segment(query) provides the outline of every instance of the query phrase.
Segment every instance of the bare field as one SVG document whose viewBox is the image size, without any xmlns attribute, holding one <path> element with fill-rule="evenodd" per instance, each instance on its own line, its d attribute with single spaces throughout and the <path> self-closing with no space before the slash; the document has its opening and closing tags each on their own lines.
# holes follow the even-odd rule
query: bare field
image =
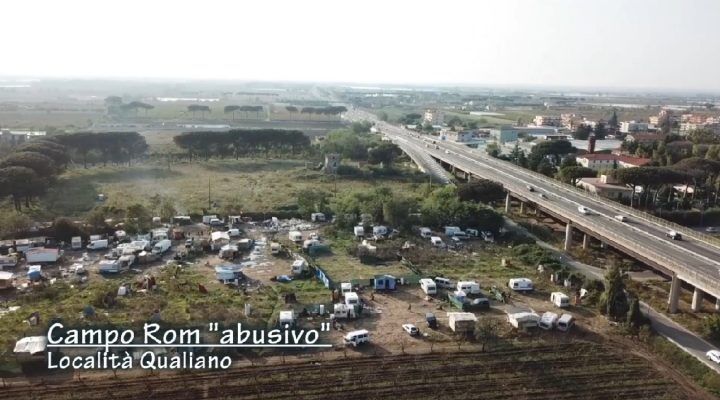
<svg viewBox="0 0 720 400">
<path fill-rule="evenodd" d="M 337 398 L 370 399 L 386 398 L 431 399 L 447 397 L 460 399 L 481 398 L 506 399 L 685 399 L 696 398 L 643 358 L 625 353 L 609 346 L 586 342 L 554 344 L 518 344 L 488 351 L 440 352 L 411 355 L 395 355 L 328 359 L 319 357 L 311 362 L 290 363 L 285 365 L 261 364 L 222 371 L 193 372 L 98 379 L 86 378 L 82 381 L 60 380 L 40 386 L 32 384 L 7 387 L 0 391 L 0 398 L 67 399 L 90 399 L 109 396 L 114 399 L 154 398 L 174 400 L 208 398 L 258 399 L 286 399 L 295 398 L 314 399 Z M 372 348 L 368 347 L 362 352 L 372 354 Z"/>
</svg>

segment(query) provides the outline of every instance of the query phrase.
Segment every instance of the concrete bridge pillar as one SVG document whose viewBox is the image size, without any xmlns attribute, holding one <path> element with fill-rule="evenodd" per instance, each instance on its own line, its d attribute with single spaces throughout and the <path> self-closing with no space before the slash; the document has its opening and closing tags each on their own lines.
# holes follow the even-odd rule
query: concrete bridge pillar
<svg viewBox="0 0 720 400">
<path fill-rule="evenodd" d="M 572 239 L 572 226 L 571 222 L 568 222 L 566 226 L 566 230 L 564 246 L 564 250 L 567 251 L 569 250 L 571 245 Z"/>
<path fill-rule="evenodd" d="M 718 311 L 720 311 L 720 298 L 716 298 L 715 306 L 715 310 Z"/>
<path fill-rule="evenodd" d="M 692 299 L 691 308 L 692 312 L 697 312 L 701 310 L 702 306 L 702 302 L 704 294 L 700 289 L 696 287 L 694 290 Z"/>
<path fill-rule="evenodd" d="M 520 205 L 520 213 L 521 215 L 525 214 L 525 202 L 522 202 L 521 200 Z"/>
<path fill-rule="evenodd" d="M 588 249 L 589 245 L 590 238 L 588 234 L 585 233 L 583 236 L 582 248 L 585 250 Z"/>
<path fill-rule="evenodd" d="M 508 214 L 510 213 L 511 207 L 511 198 L 510 193 L 507 193 L 505 201 L 505 213 Z"/>
<path fill-rule="evenodd" d="M 668 300 L 668 309 L 669 313 L 676 313 L 678 308 L 678 304 L 680 291 L 681 287 L 681 282 L 677 275 L 673 273 L 671 284 L 670 292 Z"/>
</svg>

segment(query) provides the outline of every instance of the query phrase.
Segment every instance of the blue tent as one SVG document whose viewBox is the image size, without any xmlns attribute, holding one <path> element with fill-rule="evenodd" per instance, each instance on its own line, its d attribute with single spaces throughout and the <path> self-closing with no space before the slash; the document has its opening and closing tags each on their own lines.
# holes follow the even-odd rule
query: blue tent
<svg viewBox="0 0 720 400">
<path fill-rule="evenodd" d="M 374 290 L 396 290 L 396 277 L 389 275 L 382 275 L 374 277 Z"/>
</svg>

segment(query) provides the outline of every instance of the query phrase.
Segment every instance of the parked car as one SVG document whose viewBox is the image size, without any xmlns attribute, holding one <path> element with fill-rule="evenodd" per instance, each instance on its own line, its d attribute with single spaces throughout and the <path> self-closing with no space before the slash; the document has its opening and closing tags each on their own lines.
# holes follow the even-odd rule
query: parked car
<svg viewBox="0 0 720 400">
<path fill-rule="evenodd" d="M 673 230 L 671 230 L 667 232 L 666 236 L 671 239 L 674 240 L 682 240 L 682 235 L 679 233 Z"/>
<path fill-rule="evenodd" d="M 410 336 L 415 336 L 419 334 L 419 330 L 415 325 L 411 324 L 403 324 L 402 327 Z"/>
<path fill-rule="evenodd" d="M 720 364 L 720 351 L 718 350 L 711 350 L 707 352 L 706 355 L 707 358 L 715 363 Z"/>
</svg>

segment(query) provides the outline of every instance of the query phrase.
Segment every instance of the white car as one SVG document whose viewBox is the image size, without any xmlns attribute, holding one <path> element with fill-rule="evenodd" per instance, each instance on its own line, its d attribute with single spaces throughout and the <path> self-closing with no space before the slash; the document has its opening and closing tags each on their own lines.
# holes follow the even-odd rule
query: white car
<svg viewBox="0 0 720 400">
<path fill-rule="evenodd" d="M 591 210 L 588 208 L 584 206 L 579 206 L 578 208 L 578 212 L 585 215 L 589 215 L 591 214 Z"/>
<path fill-rule="evenodd" d="M 415 325 L 411 324 L 403 324 L 402 327 L 410 336 L 415 336 L 419 334 L 419 330 Z"/>
<path fill-rule="evenodd" d="M 543 199 L 547 199 L 547 196 L 542 193 L 539 193 L 538 196 Z"/>
<path fill-rule="evenodd" d="M 720 364 L 720 351 L 718 350 L 711 350 L 707 352 L 706 355 L 707 358 L 715 363 Z"/>
<path fill-rule="evenodd" d="M 706 227 L 706 232 L 709 233 L 716 233 L 718 232 L 717 228 L 713 227 L 708 227 L 707 229 Z"/>
<path fill-rule="evenodd" d="M 622 215 L 617 215 L 616 214 L 615 219 L 621 222 L 628 222 L 628 218 L 626 216 Z"/>
</svg>

